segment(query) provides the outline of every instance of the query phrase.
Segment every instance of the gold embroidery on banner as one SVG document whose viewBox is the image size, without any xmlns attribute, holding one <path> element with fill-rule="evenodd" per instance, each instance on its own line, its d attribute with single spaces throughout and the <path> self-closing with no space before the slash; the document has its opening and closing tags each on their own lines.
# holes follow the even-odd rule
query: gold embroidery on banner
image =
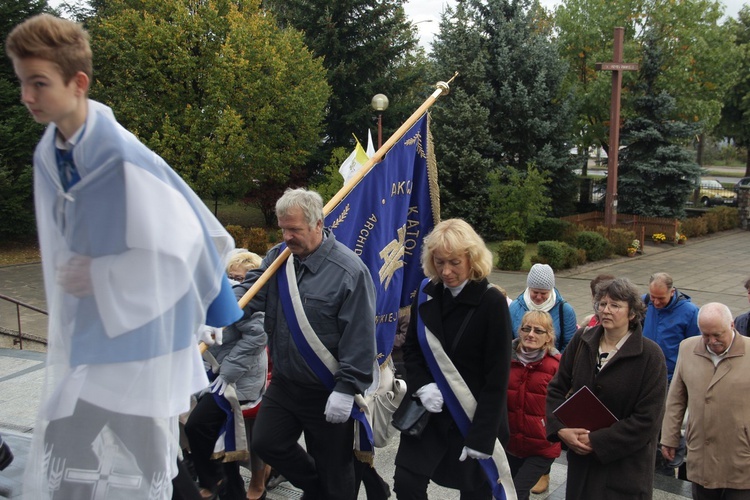
<svg viewBox="0 0 750 500">
<path fill-rule="evenodd" d="M 404 145 L 410 146 L 416 143 L 416 153 L 422 158 L 427 158 L 427 155 L 424 149 L 422 140 L 421 131 L 419 131 L 411 138 L 405 140 Z"/>
<path fill-rule="evenodd" d="M 348 204 L 347 204 L 342 212 L 337 219 L 333 221 L 333 222 L 330 226 L 331 229 L 336 229 L 346 218 L 350 209 L 350 205 Z"/>
<path fill-rule="evenodd" d="M 405 252 L 406 223 L 397 230 L 398 239 L 393 239 L 379 254 L 384 263 L 379 272 L 380 282 L 384 284 L 384 289 L 387 290 L 395 272 L 404 267 L 403 257 Z"/>
</svg>

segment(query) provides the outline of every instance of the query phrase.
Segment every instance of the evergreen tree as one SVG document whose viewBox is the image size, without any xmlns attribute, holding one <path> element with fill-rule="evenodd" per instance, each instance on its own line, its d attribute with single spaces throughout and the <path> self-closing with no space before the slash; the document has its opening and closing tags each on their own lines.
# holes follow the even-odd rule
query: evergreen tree
<svg viewBox="0 0 750 500">
<path fill-rule="evenodd" d="M 3 53 L 0 64 L 0 141 L 0 240 L 6 240 L 31 235 L 35 233 L 32 187 L 32 160 L 33 152 L 43 130 L 43 126 L 35 123 L 25 106 L 20 101 L 20 91 L 12 63 Z M 4 41 L 15 26 L 28 18 L 49 10 L 46 0 L 8 0 L 0 3 L 0 39 Z"/>
<path fill-rule="evenodd" d="M 474 28 L 472 19 L 464 4 L 460 2 L 455 11 L 446 11 L 442 16 L 439 36 L 433 46 L 433 56 L 436 62 L 434 68 L 448 68 L 459 71 L 459 76 L 452 86 L 450 94 L 433 106 L 431 127 L 438 164 L 442 218 L 460 217 L 473 225 L 478 232 L 485 235 L 495 234 L 492 219 L 488 214 L 490 203 L 488 174 L 494 167 L 490 152 L 495 149 L 489 131 L 489 110 L 487 104 L 493 92 L 486 76 L 487 54 L 479 31 Z"/>
<path fill-rule="evenodd" d="M 635 88 L 633 103 L 636 116 L 625 123 L 622 131 L 623 143 L 628 146 L 620 153 L 620 165 L 618 183 L 618 212 L 658 217 L 684 218 L 684 207 L 701 174 L 701 168 L 693 159 L 693 155 L 679 143 L 690 140 L 700 128 L 700 123 L 687 122 L 677 117 L 675 99 L 657 85 L 662 66 L 662 49 L 654 32 L 649 32 L 646 36 L 639 81 Z"/>
<path fill-rule="evenodd" d="M 444 14 L 438 39 L 434 46 L 435 67 L 455 69 L 461 72 L 454 91 L 435 111 L 434 136 L 441 177 L 441 198 L 446 215 L 466 217 L 485 235 L 497 234 L 491 222 L 488 173 L 499 172 L 499 179 L 510 179 L 513 172 L 525 177 L 531 164 L 552 180 L 550 185 L 542 187 L 544 196 L 552 200 L 551 212 L 556 215 L 568 214 L 573 210 L 575 185 L 568 142 L 573 117 L 572 100 L 561 87 L 568 67 L 560 60 L 545 23 L 537 23 L 540 11 L 537 3 L 532 4 L 527 0 L 474 0 L 459 3 L 454 11 L 450 9 Z"/>
<path fill-rule="evenodd" d="M 416 30 L 406 17 L 403 8 L 404 0 L 265 0 L 264 5 L 274 12 L 282 27 L 291 26 L 303 32 L 305 42 L 316 57 L 322 58 L 332 92 L 328 102 L 322 150 L 312 168 L 320 171 L 328 163 L 331 152 L 337 146 L 351 150 L 354 144 L 352 134 L 357 134 L 360 140 L 366 136 L 366 128 L 374 123 L 371 98 L 381 92 L 389 98 L 389 107 L 383 115 L 384 140 L 403 123 L 408 116 L 422 103 L 431 90 L 422 81 L 427 62 L 422 50 L 417 43 Z"/>
</svg>

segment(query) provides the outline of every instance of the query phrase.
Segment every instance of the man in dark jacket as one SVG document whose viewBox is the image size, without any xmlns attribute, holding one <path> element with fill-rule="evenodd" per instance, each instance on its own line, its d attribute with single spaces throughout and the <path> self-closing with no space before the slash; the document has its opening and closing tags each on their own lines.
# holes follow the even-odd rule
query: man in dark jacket
<svg viewBox="0 0 750 500">
<path fill-rule="evenodd" d="M 738 316 L 734 319 L 734 328 L 741 334 L 745 336 L 750 336 L 750 332 L 748 326 L 750 318 L 750 312 L 746 312 Z M 744 287 L 749 295 L 748 294 L 748 299 L 750 302 L 750 277 L 744 282 Z"/>
<path fill-rule="evenodd" d="M 667 373 L 668 383 L 671 382 L 677 360 L 680 342 L 690 337 L 699 336 L 700 332 L 697 322 L 698 306 L 692 303 L 690 297 L 674 288 L 672 277 L 663 271 L 652 275 L 649 281 L 649 293 L 643 296 L 647 307 L 643 328 L 643 336 L 652 340 L 658 344 L 663 351 L 667 366 Z M 673 461 L 666 463 L 659 452 L 656 457 L 656 471 L 661 474 L 674 477 L 674 468 L 679 467 L 684 462 L 685 454 L 684 439 Z"/>
</svg>

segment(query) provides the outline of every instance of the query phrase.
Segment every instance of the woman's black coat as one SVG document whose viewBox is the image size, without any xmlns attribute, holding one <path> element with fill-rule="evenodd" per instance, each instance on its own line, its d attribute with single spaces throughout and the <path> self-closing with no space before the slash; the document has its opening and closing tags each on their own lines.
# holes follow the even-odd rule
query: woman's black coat
<svg viewBox="0 0 750 500">
<path fill-rule="evenodd" d="M 444 299 L 444 292 L 449 293 L 441 283 L 428 283 L 425 288 L 426 294 L 434 298 L 419 306 L 419 313 L 427 328 L 438 338 L 477 401 L 476 413 L 466 438 L 461 435 L 445 405 L 442 412 L 430 415 L 430 422 L 420 438 L 412 438 L 402 435 L 395 464 L 418 474 L 430 476 L 436 483 L 453 488 L 473 490 L 485 479 L 478 462 L 472 458 L 460 463 L 458 459 L 464 446 L 488 454 L 492 453 L 495 439 L 499 438 L 502 444 L 506 444 L 509 437 L 507 410 L 507 386 L 509 377 L 512 336 L 510 318 L 505 297 L 484 279 L 480 281 L 469 281 L 456 298 Z M 434 381 L 421 350 L 416 333 L 417 298 L 412 305 L 411 318 L 404 346 L 404 357 L 409 394 L 413 394 L 421 387 Z M 453 351 L 452 348 L 456 335 L 469 311 L 476 308 Z"/>
</svg>

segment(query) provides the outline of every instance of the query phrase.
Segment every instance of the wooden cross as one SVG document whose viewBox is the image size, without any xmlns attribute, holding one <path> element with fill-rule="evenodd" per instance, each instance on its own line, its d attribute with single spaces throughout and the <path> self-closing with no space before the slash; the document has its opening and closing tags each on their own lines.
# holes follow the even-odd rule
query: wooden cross
<svg viewBox="0 0 750 500">
<path fill-rule="evenodd" d="M 640 66 L 636 63 L 623 63 L 623 49 L 624 27 L 615 27 L 614 32 L 614 53 L 613 62 L 605 63 L 595 63 L 596 70 L 605 71 L 612 71 L 612 82 L 608 162 L 608 174 L 605 204 L 605 225 L 611 227 L 616 224 L 617 214 L 617 184 L 618 166 L 620 109 L 622 78 L 622 71 L 637 71 Z"/>
</svg>

